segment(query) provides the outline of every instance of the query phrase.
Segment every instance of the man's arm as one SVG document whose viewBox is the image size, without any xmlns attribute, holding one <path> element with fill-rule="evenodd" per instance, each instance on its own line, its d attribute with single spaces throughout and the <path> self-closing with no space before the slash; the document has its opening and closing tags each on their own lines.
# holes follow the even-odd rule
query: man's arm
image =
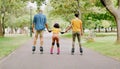
<svg viewBox="0 0 120 69">
<path fill-rule="evenodd" d="M 67 27 L 65 31 L 66 32 L 72 28 L 72 25 L 71 25 Z"/>
<path fill-rule="evenodd" d="M 80 28 L 81 33 L 80 31 L 81 35 L 83 35 L 83 31 L 82 22 L 80 26 L 81 30 Z"/>
<path fill-rule="evenodd" d="M 47 22 L 45 25 L 47 29 L 48 33 L 49 31 Z"/>
</svg>

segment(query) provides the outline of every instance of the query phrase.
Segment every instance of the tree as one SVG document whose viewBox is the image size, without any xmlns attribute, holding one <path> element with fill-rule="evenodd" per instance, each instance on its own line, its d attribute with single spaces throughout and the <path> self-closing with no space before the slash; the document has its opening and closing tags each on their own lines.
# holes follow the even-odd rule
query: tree
<svg viewBox="0 0 120 69">
<path fill-rule="evenodd" d="M 21 6 L 23 6 L 25 5 L 21 2 L 23 1 L 17 0 L 18 1 L 14 0 L 0 0 L 1 5 L 0 3 L 0 10 L 1 8 L 0 13 L 0 36 L 4 36 L 5 32 L 5 25 L 4 27 L 6 20 L 6 19 L 9 14 L 13 14 L 13 15 L 17 13 L 15 12 L 19 9 L 20 9 Z"/>
<path fill-rule="evenodd" d="M 0 0 L 0 36 L 4 36 L 5 32 L 5 26 L 4 26 L 6 22 L 6 20 L 8 20 L 10 19 L 6 17 L 9 15 L 14 15 L 16 18 L 21 16 L 25 14 L 22 14 L 25 12 L 23 11 L 23 13 L 19 13 L 22 12 L 21 10 L 23 10 L 23 8 L 27 5 L 25 5 L 27 1 L 28 3 L 28 0 Z M 31 2 L 36 1 L 39 7 L 42 3 L 42 2 L 46 1 L 44 0 L 30 0 Z"/>
<path fill-rule="evenodd" d="M 105 32 L 107 32 L 107 28 L 110 27 L 111 23 L 112 22 L 105 20 L 100 21 L 102 22 L 102 26 L 105 28 Z"/>
<path fill-rule="evenodd" d="M 112 0 L 100 0 L 104 7 L 114 16 L 117 26 L 117 43 L 120 43 L 120 0 L 117 0 L 117 2 L 115 2 L 115 5 L 114 2 L 111 2 L 116 0 L 114 0 L 110 1 Z"/>
</svg>

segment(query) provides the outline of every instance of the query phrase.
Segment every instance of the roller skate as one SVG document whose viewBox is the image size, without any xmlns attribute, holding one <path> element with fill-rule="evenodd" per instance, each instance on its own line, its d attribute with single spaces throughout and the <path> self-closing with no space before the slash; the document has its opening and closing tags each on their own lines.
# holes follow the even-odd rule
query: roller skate
<svg viewBox="0 0 120 69">
<path fill-rule="evenodd" d="M 34 47 L 33 45 L 32 47 L 33 55 L 36 49 L 35 45 Z"/>
<path fill-rule="evenodd" d="M 71 55 L 74 55 L 74 48 L 72 48 L 71 53 Z"/>
<path fill-rule="evenodd" d="M 40 47 L 40 53 L 43 54 L 43 47 Z"/>
<path fill-rule="evenodd" d="M 81 56 L 83 54 L 83 50 L 80 46 L 80 50 Z"/>
</svg>

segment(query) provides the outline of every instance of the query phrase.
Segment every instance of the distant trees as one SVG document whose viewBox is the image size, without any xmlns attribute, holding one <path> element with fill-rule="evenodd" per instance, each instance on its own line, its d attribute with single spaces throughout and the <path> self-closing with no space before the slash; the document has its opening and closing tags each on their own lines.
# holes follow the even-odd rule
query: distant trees
<svg viewBox="0 0 120 69">
<path fill-rule="evenodd" d="M 100 0 L 104 7 L 114 16 L 117 26 L 117 43 L 120 43 L 120 0 Z"/>
<path fill-rule="evenodd" d="M 3 37 L 5 33 L 5 27 L 8 26 L 16 26 L 14 25 L 19 26 L 15 24 L 18 24 L 16 23 L 17 21 L 16 20 L 21 19 L 23 18 L 19 18 L 21 17 L 25 17 L 24 16 L 24 15 L 29 14 L 26 9 L 27 8 L 25 8 L 28 1 L 29 0 L 0 0 L 0 37 Z M 36 1 L 39 7 L 42 3 L 42 2 L 46 1 L 44 0 L 30 0 L 31 2 Z M 27 21 L 25 20 L 24 19 L 28 19 L 29 18 L 24 18 L 23 20 L 23 21 Z"/>
<path fill-rule="evenodd" d="M 61 16 L 64 20 L 68 21 L 72 20 L 70 19 L 73 18 L 73 14 L 77 12 L 76 11 L 80 13 L 82 15 L 80 16 L 83 22 L 84 26 L 84 28 L 91 28 L 89 27 L 93 28 L 98 29 L 99 32 L 100 30 L 100 28 L 105 28 L 106 33 L 107 32 L 107 28 L 109 28 L 105 26 L 109 21 L 110 26 L 109 24 L 109 26 L 111 29 L 111 30 L 115 27 L 117 26 L 117 42 L 120 42 L 120 11 L 119 13 L 120 9 L 120 0 L 56 0 L 58 1 L 54 0 L 51 0 L 50 2 L 53 9 L 51 10 L 51 14 L 59 16 Z M 104 23 L 106 24 L 104 26 L 103 23 Z M 90 24 L 90 25 L 88 24 L 89 22 Z M 104 22 L 108 22 L 106 23 Z"/>
</svg>

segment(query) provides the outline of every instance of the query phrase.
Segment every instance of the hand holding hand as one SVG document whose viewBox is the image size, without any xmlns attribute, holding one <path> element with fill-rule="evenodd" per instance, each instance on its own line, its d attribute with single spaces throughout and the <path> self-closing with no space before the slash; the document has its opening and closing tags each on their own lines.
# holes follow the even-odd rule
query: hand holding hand
<svg viewBox="0 0 120 69">
<path fill-rule="evenodd" d="M 32 33 L 34 33 L 34 30 L 32 28 Z"/>
<path fill-rule="evenodd" d="M 67 30 L 63 33 L 67 33 L 68 31 Z"/>
<path fill-rule="evenodd" d="M 53 31 L 49 30 L 47 31 L 50 33 Z"/>
<path fill-rule="evenodd" d="M 81 33 L 81 36 L 83 36 L 83 33 Z"/>
<path fill-rule="evenodd" d="M 66 32 L 61 32 L 61 34 L 64 34 Z"/>
</svg>

